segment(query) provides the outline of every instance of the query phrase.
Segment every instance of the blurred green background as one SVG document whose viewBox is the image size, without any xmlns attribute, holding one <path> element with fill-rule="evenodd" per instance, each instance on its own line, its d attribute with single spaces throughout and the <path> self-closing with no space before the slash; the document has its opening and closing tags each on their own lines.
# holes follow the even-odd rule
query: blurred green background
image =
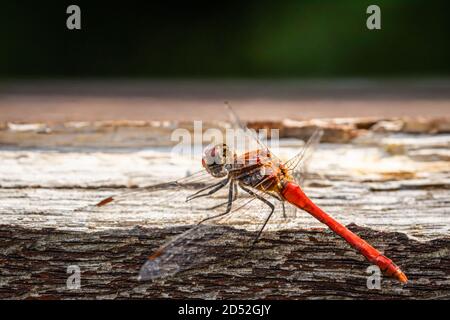
<svg viewBox="0 0 450 320">
<path fill-rule="evenodd" d="M 397 0 L 366 1 L 332 0 L 310 1 L 290 0 L 281 2 L 271 1 L 250 1 L 228 2 L 168 1 L 161 2 L 147 1 L 19 1 L 2 2 L 0 17 L 0 75 L 1 79 L 22 78 L 122 77 L 131 78 L 288 78 L 329 77 L 445 77 L 450 75 L 450 1 L 431 1 Z M 71 31 L 66 28 L 66 7 L 71 4 L 79 4 L 82 12 L 82 31 Z M 382 30 L 370 31 L 366 28 L 366 8 L 371 4 L 380 5 L 382 13 Z"/>
</svg>

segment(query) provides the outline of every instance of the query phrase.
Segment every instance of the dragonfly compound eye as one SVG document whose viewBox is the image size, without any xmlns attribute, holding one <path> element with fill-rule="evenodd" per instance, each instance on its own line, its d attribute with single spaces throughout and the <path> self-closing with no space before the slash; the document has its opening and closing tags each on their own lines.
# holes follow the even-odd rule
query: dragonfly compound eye
<svg viewBox="0 0 450 320">
<path fill-rule="evenodd" d="M 202 161 L 203 166 L 212 176 L 217 177 L 222 177 L 226 176 L 228 172 L 225 167 L 227 163 L 228 155 L 229 152 L 227 147 L 224 143 L 219 145 L 216 145 L 212 147 L 207 147 L 204 151 Z"/>
</svg>

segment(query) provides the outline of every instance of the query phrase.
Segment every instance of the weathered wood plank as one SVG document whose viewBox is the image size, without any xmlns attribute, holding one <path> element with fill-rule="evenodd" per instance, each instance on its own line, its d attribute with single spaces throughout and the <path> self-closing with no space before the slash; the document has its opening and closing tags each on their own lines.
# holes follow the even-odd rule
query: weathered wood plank
<svg viewBox="0 0 450 320">
<path fill-rule="evenodd" d="M 172 278 L 143 283 L 136 281 L 137 272 L 148 254 L 165 240 L 180 232 L 206 213 L 186 214 L 182 199 L 154 207 L 152 200 L 159 199 L 167 193 L 163 190 L 152 193 L 134 203 L 128 203 L 98 211 L 74 210 L 130 188 L 176 179 L 199 169 L 199 162 L 194 159 L 176 159 L 171 156 L 170 139 L 162 138 L 175 127 L 173 123 L 72 124 L 56 127 L 46 124 L 40 127 L 35 124 L 6 124 L 0 131 L 0 227 L 0 297 L 39 298 L 104 298 L 189 297 L 214 298 L 450 298 L 450 163 L 448 155 L 450 140 L 445 124 L 440 124 L 439 134 L 430 134 L 437 126 L 420 125 L 421 134 L 411 133 L 411 127 L 397 119 L 371 120 L 328 120 L 282 124 L 282 140 L 279 156 L 288 160 L 301 146 L 302 142 L 292 138 L 303 138 L 318 124 L 325 128 L 325 141 L 316 152 L 310 165 L 306 191 L 316 203 L 345 224 L 356 223 L 352 228 L 397 262 L 411 279 L 406 288 L 389 279 L 383 279 L 381 290 L 368 290 L 366 286 L 366 262 L 346 244 L 305 213 L 289 214 L 286 219 L 279 215 L 272 219 L 258 247 L 249 257 L 245 257 L 246 247 L 262 219 L 256 206 L 241 216 L 231 216 L 226 225 L 216 228 L 227 232 L 225 241 L 208 240 L 201 244 L 202 252 L 210 254 L 213 263 L 203 263 Z M 79 265 L 82 273 L 82 289 L 70 292 L 65 286 L 67 265 Z M 273 127 L 276 123 L 252 124 Z"/>
<path fill-rule="evenodd" d="M 110 121 L 71 121 L 62 123 L 44 122 L 27 123 L 17 122 L 0 122 L 0 145 L 15 147 L 32 147 L 53 148 L 57 147 L 72 148 L 145 148 L 151 146 L 173 146 L 177 141 L 172 136 L 173 131 L 178 128 L 182 128 L 192 132 L 194 127 L 193 121 L 172 121 L 112 120 Z M 419 134 L 429 134 L 450 133 L 450 117 L 419 117 L 384 119 L 370 117 L 368 118 L 336 118 L 303 120 L 257 121 L 249 122 L 248 127 L 256 129 L 279 129 L 279 138 L 286 138 L 307 139 L 312 132 L 318 126 L 324 129 L 323 142 L 340 143 L 349 143 L 356 137 L 366 137 L 367 141 L 375 143 L 384 135 L 396 133 Z M 223 121 L 209 121 L 202 121 L 203 131 L 212 128 L 224 131 L 230 124 Z M 421 143 L 428 143 L 428 140 L 416 140 L 412 139 L 412 144 Z M 448 137 L 444 137 L 444 144 L 448 142 Z"/>
<path fill-rule="evenodd" d="M 38 298 L 42 299 L 81 298 L 187 298 L 220 299 L 236 298 L 249 299 L 269 298 L 280 299 L 354 298 L 375 299 L 446 299 L 450 298 L 450 239 L 440 239 L 424 242 L 413 241 L 400 233 L 385 233 L 354 226 L 350 228 L 374 244 L 399 263 L 410 278 L 409 284 L 402 286 L 392 279 L 382 278 L 380 290 L 367 288 L 367 263 L 344 242 L 328 231 L 308 230 L 288 230 L 266 233 L 256 249 L 247 257 L 243 244 L 248 242 L 253 235 L 241 230 L 227 228 L 226 242 L 202 241 L 200 258 L 207 254 L 211 258 L 207 263 L 200 260 L 194 269 L 181 272 L 174 277 L 145 282 L 137 282 L 137 272 L 149 253 L 166 239 L 181 232 L 183 228 L 150 229 L 137 227 L 129 230 L 112 230 L 90 233 L 49 229 L 29 229 L 0 225 L 0 251 L 1 271 L 0 298 Z M 68 265 L 78 265 L 81 272 L 81 289 L 69 290 L 66 286 Z"/>
<path fill-rule="evenodd" d="M 310 178 L 305 188 L 317 203 L 345 223 L 354 223 L 370 227 L 402 232 L 420 239 L 429 239 L 450 234 L 449 200 L 450 178 L 449 162 L 437 155 L 450 144 L 450 135 L 414 138 L 410 136 L 399 136 L 395 138 L 375 137 L 369 141 L 367 137 L 351 144 L 322 144 L 313 157 L 310 167 Z M 64 151 L 11 149 L 0 151 L 0 212 L 4 223 L 32 227 L 52 227 L 56 224 L 61 228 L 70 229 L 75 226 L 91 230 L 143 224 L 148 225 L 180 225 L 193 222 L 183 216 L 184 207 L 180 207 L 178 213 L 169 218 L 155 213 L 151 198 L 164 196 L 164 192 L 151 194 L 142 200 L 140 210 L 131 212 L 125 207 L 112 208 L 95 216 L 90 214 L 89 228 L 76 223 L 72 210 L 96 201 L 106 196 L 122 192 L 122 188 L 143 186 L 177 179 L 202 168 L 195 159 L 173 159 L 168 148 L 148 148 L 141 150 L 109 150 L 96 149 L 89 152 L 73 149 Z M 283 224 L 293 227 L 317 227 L 321 225 L 306 214 L 300 213 Z M 289 159 L 302 144 L 292 140 L 279 150 L 281 157 Z M 427 159 L 417 160 L 414 152 L 422 149 L 419 141 L 426 141 L 425 146 L 430 153 Z M 276 221 L 269 228 L 277 229 L 280 222 Z M 248 226 L 252 225 L 252 218 L 248 218 Z"/>
</svg>

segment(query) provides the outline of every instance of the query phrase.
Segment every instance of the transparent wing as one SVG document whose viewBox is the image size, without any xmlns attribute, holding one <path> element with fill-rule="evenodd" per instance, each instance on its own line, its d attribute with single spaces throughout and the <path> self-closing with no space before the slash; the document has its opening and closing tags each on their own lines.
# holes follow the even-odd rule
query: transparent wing
<svg viewBox="0 0 450 320">
<path fill-rule="evenodd" d="M 309 139 L 297 154 L 286 162 L 284 164 L 291 172 L 292 175 L 301 185 L 305 178 L 308 167 L 308 164 L 311 159 L 311 157 L 317 148 L 324 132 L 322 128 L 316 128 Z M 250 147 L 244 148 L 235 148 L 236 154 L 241 154 L 245 152 L 252 151 L 256 148 L 260 148 L 268 153 L 272 159 L 266 159 L 269 160 L 275 159 L 281 163 L 280 158 L 276 156 L 258 136 L 255 131 L 247 128 L 241 121 L 234 110 L 227 104 L 227 106 L 233 126 L 240 128 L 244 137 L 242 140 L 246 139 L 252 141 L 244 145 L 250 145 Z"/>
<path fill-rule="evenodd" d="M 200 261 L 199 255 L 202 251 L 201 248 L 201 244 L 207 241 L 206 236 L 207 234 L 214 235 L 210 226 L 204 225 L 196 225 L 172 239 L 154 252 L 142 266 L 139 273 L 138 280 L 151 280 L 170 276 L 180 271 L 188 269 Z"/>
<path fill-rule="evenodd" d="M 226 185 L 220 190 L 212 195 L 203 197 L 186 202 L 190 197 L 208 192 L 207 187 L 217 184 L 218 179 L 214 179 L 205 171 L 196 173 L 188 177 L 176 181 L 154 185 L 107 197 L 97 202 L 96 204 L 78 209 L 88 211 L 89 217 L 88 223 L 101 223 L 103 215 L 125 215 L 129 217 L 139 225 L 150 225 L 145 219 L 149 216 L 156 216 L 157 228 L 170 228 L 176 226 L 195 225 L 190 229 L 170 240 L 155 252 L 142 267 L 139 278 L 143 280 L 164 277 L 189 268 L 200 263 L 207 263 L 214 258 L 214 253 L 209 248 L 205 248 L 205 244 L 220 240 L 226 244 L 227 236 L 225 226 L 232 225 L 248 230 L 255 226 L 255 221 L 260 221 L 269 209 L 255 201 L 255 197 L 241 191 L 237 194 L 233 194 L 232 210 L 226 215 L 230 184 Z M 119 221 L 128 220 L 117 216 Z M 196 225 L 199 221 L 203 224 Z"/>
<path fill-rule="evenodd" d="M 271 217 L 280 217 L 284 219 L 285 214 L 282 210 L 281 200 L 254 189 L 254 195 L 239 191 L 239 196 L 233 196 L 232 209 L 227 213 L 230 190 L 224 179 L 215 179 L 204 169 L 192 175 L 179 180 L 136 189 L 116 195 L 105 197 L 93 205 L 78 209 L 89 211 L 89 222 L 96 223 L 101 220 L 103 215 L 127 215 L 126 219 L 118 218 L 121 222 L 128 219 L 140 225 L 149 225 L 152 221 L 152 216 L 156 216 L 157 227 L 172 227 L 178 225 L 193 225 L 195 226 L 172 239 L 155 251 L 141 269 L 140 279 L 152 279 L 169 275 L 188 268 L 196 264 L 206 262 L 212 258 L 208 249 L 205 245 L 221 238 L 227 239 L 225 229 L 221 226 L 229 224 L 249 230 L 257 231 L 266 221 L 271 210 L 267 204 L 269 201 L 275 209 Z M 260 149 L 269 150 L 264 144 L 247 129 L 241 129 L 245 137 L 257 143 Z M 220 190 L 210 195 L 208 194 L 220 186 Z M 251 147 L 247 147 L 247 151 L 255 151 Z M 263 196 L 267 202 L 260 201 Z M 262 154 L 256 153 L 260 159 Z M 261 160 L 271 160 L 270 157 Z"/>
<path fill-rule="evenodd" d="M 323 129 L 317 127 L 311 136 L 300 151 L 300 152 L 290 159 L 284 164 L 286 168 L 290 170 L 294 178 L 301 184 L 302 184 L 305 178 L 308 165 L 312 155 L 317 148 L 323 135 Z"/>
<path fill-rule="evenodd" d="M 227 200 L 228 188 L 223 179 L 214 178 L 205 171 L 176 181 L 153 185 L 146 187 L 133 189 L 129 191 L 109 196 L 108 191 L 96 190 L 93 204 L 76 209 L 83 218 L 83 227 L 88 229 L 97 228 L 118 228 L 134 226 L 141 226 L 163 228 L 182 226 L 196 223 L 223 210 Z M 215 188 L 219 188 L 213 194 L 195 199 L 190 199 L 194 195 L 205 195 Z M 103 199 L 97 197 L 103 195 Z M 88 190 L 86 192 L 93 192 Z"/>
<path fill-rule="evenodd" d="M 237 154 L 245 154 L 245 153 L 257 150 L 262 150 L 273 158 L 279 161 L 281 160 L 268 148 L 267 143 L 268 136 L 263 137 L 264 142 L 255 130 L 252 130 L 242 123 L 237 114 L 229 105 L 230 104 L 226 103 L 226 107 L 228 111 L 230 120 L 233 128 L 237 134 L 236 133 L 237 138 L 236 140 L 230 137 L 227 137 L 227 143 L 232 150 Z"/>
<path fill-rule="evenodd" d="M 212 177 L 204 170 L 195 173 L 189 176 L 178 180 L 132 189 L 128 191 L 112 195 L 108 195 L 108 190 L 104 191 L 100 190 L 94 193 L 102 198 L 93 199 L 93 204 L 82 207 L 74 210 L 84 215 L 85 226 L 88 228 L 99 226 L 103 228 L 135 225 L 159 225 L 163 223 L 175 225 L 185 223 L 190 220 L 200 219 L 205 215 L 204 211 L 198 210 L 190 203 L 185 201 L 188 196 L 200 190 L 210 188 L 220 181 Z"/>
<path fill-rule="evenodd" d="M 193 174 L 175 181 L 166 182 L 148 186 L 133 189 L 129 191 L 113 195 L 100 199 L 97 203 L 76 209 L 76 211 L 91 211 L 100 210 L 100 208 L 110 208 L 114 205 L 124 204 L 128 202 L 131 204 L 135 201 L 147 200 L 147 204 L 156 204 L 175 194 L 182 189 L 191 189 L 193 190 L 206 187 L 217 182 L 210 174 L 203 169 Z M 166 191 L 166 197 L 162 198 L 151 197 L 161 190 Z"/>
</svg>

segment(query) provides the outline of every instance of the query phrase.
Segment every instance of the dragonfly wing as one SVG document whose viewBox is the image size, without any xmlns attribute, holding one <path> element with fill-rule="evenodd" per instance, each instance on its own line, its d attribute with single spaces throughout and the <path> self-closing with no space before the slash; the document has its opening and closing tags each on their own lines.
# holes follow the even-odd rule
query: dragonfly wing
<svg viewBox="0 0 450 320">
<path fill-rule="evenodd" d="M 318 146 L 323 135 L 323 129 L 317 128 L 302 148 L 294 157 L 290 159 L 284 164 L 286 168 L 290 170 L 295 179 L 302 185 L 309 162 L 313 153 L 314 153 Z"/>
<path fill-rule="evenodd" d="M 227 142 L 231 148 L 238 154 L 244 154 L 250 151 L 262 150 L 269 154 L 276 159 L 281 160 L 267 147 L 267 136 L 262 139 L 255 130 L 250 129 L 245 125 L 241 121 L 235 111 L 227 104 L 226 106 L 228 111 L 230 120 L 234 130 L 236 130 L 238 138 L 238 143 L 233 147 L 232 141 L 231 145 L 227 140 Z"/>
<path fill-rule="evenodd" d="M 194 190 L 207 187 L 207 186 L 216 182 L 216 180 L 211 178 L 211 175 L 204 170 L 201 170 L 184 178 L 174 181 L 166 182 L 133 189 L 117 194 L 116 194 L 99 199 L 96 203 L 75 209 L 75 211 L 96 211 L 104 209 L 111 208 L 112 206 L 140 201 L 151 200 L 146 204 L 156 204 L 164 201 L 166 197 L 157 199 L 153 195 L 161 191 L 165 192 L 167 196 L 175 194 L 182 189 L 190 189 Z"/>
<path fill-rule="evenodd" d="M 138 280 L 151 280 L 166 277 L 187 269 L 199 261 L 198 256 L 201 252 L 199 249 L 199 240 L 205 241 L 204 237 L 208 232 L 208 226 L 196 225 L 171 240 L 156 250 L 147 260 L 140 269 Z"/>
<path fill-rule="evenodd" d="M 103 228 L 118 228 L 143 225 L 149 227 L 166 228 L 194 224 L 208 217 L 224 210 L 224 204 L 227 199 L 228 187 L 225 186 L 211 195 L 188 201 L 192 195 L 197 193 L 204 194 L 212 190 L 222 179 L 213 178 L 205 171 L 205 175 L 196 175 L 192 178 L 186 179 L 134 189 L 110 196 L 106 191 L 99 190 L 94 193 L 90 191 L 94 196 L 92 204 L 75 210 L 83 219 L 84 223 L 83 227 L 88 229 Z M 105 198 L 98 198 L 98 194 L 106 196 Z"/>
<path fill-rule="evenodd" d="M 143 280 L 151 280 L 171 276 L 177 273 L 203 264 L 207 265 L 216 260 L 215 254 L 218 254 L 213 249 L 215 243 L 224 243 L 231 240 L 227 233 L 231 230 L 241 229 L 258 232 L 267 218 L 271 211 L 270 207 L 257 197 L 264 197 L 266 201 L 272 203 L 275 209 L 272 215 L 270 224 L 266 227 L 278 227 L 282 218 L 282 207 L 279 199 L 268 194 L 255 189 L 253 196 L 241 190 L 237 199 L 233 201 L 231 211 L 225 214 L 225 207 L 222 207 L 222 213 L 211 215 L 210 219 L 203 224 L 196 225 L 173 238 L 158 248 L 147 260 L 141 268 L 138 279 Z M 249 234 L 249 240 L 243 243 L 251 243 L 251 240 L 257 235 Z M 228 224 L 234 226 L 234 229 L 227 229 Z"/>
</svg>

